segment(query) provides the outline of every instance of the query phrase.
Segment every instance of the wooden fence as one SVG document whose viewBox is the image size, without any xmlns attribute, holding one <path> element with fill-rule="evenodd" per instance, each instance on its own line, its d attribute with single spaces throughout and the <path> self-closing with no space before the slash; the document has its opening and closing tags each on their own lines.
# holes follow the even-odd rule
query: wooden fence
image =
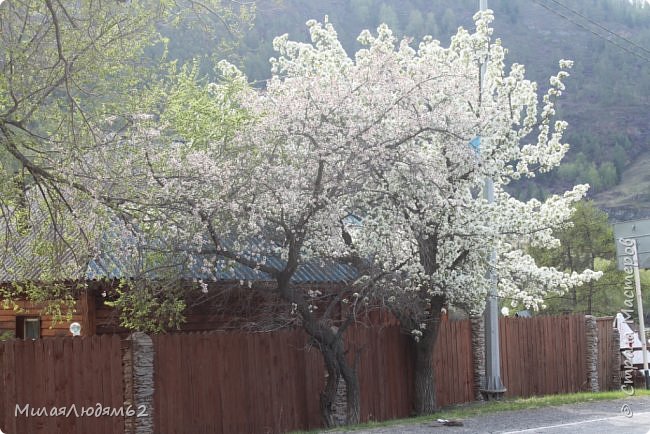
<svg viewBox="0 0 650 434">
<path fill-rule="evenodd" d="M 507 389 L 506 396 L 515 397 L 575 392 L 587 390 L 585 317 L 576 315 L 567 316 L 520 318 L 501 318 L 500 323 L 500 332 L 502 375 L 503 382 Z"/>
<path fill-rule="evenodd" d="M 268 432 L 283 432 L 290 429 L 311 429 L 320 427 L 319 396 L 325 381 L 325 371 L 319 352 L 308 345 L 306 337 L 301 330 L 287 330 L 267 334 L 227 333 L 216 332 L 161 335 L 154 337 L 155 353 L 155 425 L 161 433 Z M 354 327 L 349 330 L 346 341 L 351 360 L 356 358 L 361 390 L 361 415 L 363 421 L 406 417 L 411 414 L 413 397 L 411 359 L 408 337 L 401 333 L 397 326 L 379 328 Z M 471 331 L 469 321 L 444 321 L 434 356 L 434 363 L 439 373 L 436 387 L 439 405 L 472 401 L 473 373 L 471 359 Z"/>
<path fill-rule="evenodd" d="M 170 334 L 153 336 L 153 406 L 147 409 L 152 414 L 155 433 L 271 433 L 320 427 L 319 396 L 325 381 L 325 373 L 320 355 L 301 330 L 284 330 L 270 333 L 215 332 Z M 134 378 L 128 378 L 128 360 L 139 359 L 128 343 L 115 336 L 101 336 L 0 342 L 0 428 L 9 433 L 130 433 L 132 425 L 122 417 L 27 417 L 15 414 L 16 404 L 40 408 L 101 405 L 117 408 L 134 396 Z M 585 318 L 580 316 L 501 319 L 500 324 L 502 378 L 510 396 L 526 396 L 587 390 Z M 350 359 L 357 359 L 361 393 L 361 415 L 363 420 L 380 420 L 410 416 L 413 398 L 411 338 L 401 333 L 398 326 L 352 327 L 347 334 L 346 343 Z M 475 397 L 471 342 L 471 322 L 467 321 L 443 321 L 434 354 L 438 406 L 472 401 Z M 610 351 L 604 336 L 598 347 L 600 352 Z M 597 369 L 604 372 L 612 368 L 603 362 Z M 599 330 L 606 337 L 607 327 L 598 322 Z"/>
<path fill-rule="evenodd" d="M 613 330 L 614 317 L 604 317 L 596 319 L 598 332 L 598 376 L 601 390 L 613 390 L 620 388 L 620 352 L 618 339 L 615 340 Z"/>
<path fill-rule="evenodd" d="M 0 343 L 0 429 L 7 433 L 80 433 L 119 434 L 124 432 L 124 418 L 117 416 L 81 416 L 82 411 L 86 415 L 91 407 L 97 410 L 97 404 L 110 409 L 122 407 L 124 402 L 121 340 L 118 336 L 102 335 L 90 337 L 64 338 L 59 337 L 35 340 L 14 340 Z"/>
<path fill-rule="evenodd" d="M 155 366 L 154 425 L 159 433 L 224 433 L 247 432 L 253 433 L 278 432 L 294 427 L 318 427 L 319 423 L 317 398 L 321 386 L 322 368 L 316 351 L 304 350 L 305 338 L 297 331 L 281 331 L 272 334 L 222 333 L 217 332 L 161 335 L 153 338 L 155 351 L 154 362 Z"/>
</svg>

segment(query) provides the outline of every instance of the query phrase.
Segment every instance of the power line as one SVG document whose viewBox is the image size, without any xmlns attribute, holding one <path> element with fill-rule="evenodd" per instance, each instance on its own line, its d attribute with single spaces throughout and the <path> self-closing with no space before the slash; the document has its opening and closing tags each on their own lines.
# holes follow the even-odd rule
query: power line
<svg viewBox="0 0 650 434">
<path fill-rule="evenodd" d="M 557 15 L 566 20 L 602 39 L 643 60 L 650 63 L 650 58 L 647 57 L 624 46 L 605 36 L 589 28 L 583 24 L 578 22 L 558 11 L 552 8 L 538 0 L 532 0 L 536 3 L 556 15 Z M 638 45 L 617 34 L 607 29 L 600 25 L 598 25 L 613 35 L 632 43 L 632 45 L 636 46 Z M 583 15 L 580 14 L 567 7 L 564 7 L 581 16 Z M 639 47 L 645 51 L 647 51 L 644 47 Z M 551 0 L 563 6 L 561 3 Z"/>
<path fill-rule="evenodd" d="M 532 0 L 536 3 L 549 11 L 554 14 L 559 16 L 583 29 L 608 42 L 641 59 L 646 62 L 650 63 L 650 58 L 647 57 L 630 49 L 599 33 L 578 22 L 556 10 L 543 3 L 539 0 Z M 612 33 L 616 35 L 615 33 L 611 32 Z"/>
<path fill-rule="evenodd" d="M 605 36 L 593 30 L 558 11 L 552 8 L 538 0 L 532 0 L 536 3 L 554 14 L 559 16 L 583 29 L 604 40 L 645 61 L 650 63 L 650 58 L 647 57 L 624 46 Z M 636 46 L 638 45 L 609 30 L 600 25 L 598 25 L 613 35 L 632 43 L 632 44 Z M 569 10 L 581 16 L 583 15 L 580 14 L 565 6 Z M 550 0 L 563 6 L 562 4 L 554 0 Z M 644 47 L 640 47 L 642 50 L 647 51 Z"/>
<path fill-rule="evenodd" d="M 571 8 L 556 0 L 549 0 L 560 6 L 581 17 L 591 23 L 602 29 L 608 33 L 618 38 L 623 40 L 636 47 L 644 51 L 645 53 L 650 54 L 650 50 L 649 50 L 644 47 L 625 37 L 610 30 L 604 26 L 590 18 L 579 12 Z"/>
</svg>

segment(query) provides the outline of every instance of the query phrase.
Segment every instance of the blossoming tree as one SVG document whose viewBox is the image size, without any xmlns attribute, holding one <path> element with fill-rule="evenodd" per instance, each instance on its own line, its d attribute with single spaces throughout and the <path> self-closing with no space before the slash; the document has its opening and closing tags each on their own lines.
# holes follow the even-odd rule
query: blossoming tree
<svg viewBox="0 0 650 434">
<path fill-rule="evenodd" d="M 368 284 L 389 306 L 414 338 L 416 409 L 419 414 L 435 410 L 435 386 L 432 357 L 441 311 L 449 303 L 480 313 L 494 275 L 500 294 L 537 309 L 548 291 L 562 291 L 600 276 L 590 270 L 569 275 L 553 268 L 539 267 L 523 249 L 527 245 L 550 247 L 558 244 L 551 231 L 568 223 L 572 204 L 584 195 L 588 186 L 582 185 L 545 201 L 519 202 L 503 189 L 509 182 L 557 167 L 569 147 L 560 140 L 567 123 L 554 120 L 554 99 L 561 95 L 570 61 L 560 61 L 561 71 L 552 78 L 539 113 L 536 84 L 525 79 L 523 66 L 516 64 L 506 71 L 504 47 L 491 39 L 491 12 L 476 15 L 476 33 L 460 30 L 446 49 L 433 39 L 425 39 L 415 51 L 404 40 L 399 45 L 386 26 L 379 27 L 377 37 L 363 31 L 359 39 L 365 47 L 351 60 L 341 48 L 332 25 L 309 22 L 313 45 L 294 43 L 281 36 L 275 43 L 282 56 L 273 62 L 275 75 L 261 101 L 277 98 L 271 116 L 265 116 L 261 147 L 269 143 L 268 131 L 286 147 L 289 142 L 302 144 L 286 155 L 292 160 L 297 150 L 312 145 L 306 160 L 295 159 L 302 168 L 328 157 L 320 168 L 336 168 L 338 173 L 326 191 L 336 192 L 325 201 L 303 254 L 361 258 L 368 266 L 357 284 Z M 337 226 L 349 212 L 364 220 L 341 238 Z M 486 178 L 491 179 L 497 195 L 492 203 L 481 197 Z M 482 87 L 480 68 L 489 59 Z M 266 105 L 258 114 L 271 113 Z M 471 147 L 479 137 L 480 149 Z"/>
<path fill-rule="evenodd" d="M 560 141 L 567 123 L 553 120 L 555 98 L 561 95 L 571 62 L 560 61 L 561 72 L 552 77 L 539 114 L 536 84 L 525 79 L 523 65 L 513 64 L 508 72 L 505 67 L 505 50 L 498 40 L 491 41 L 490 11 L 475 15 L 476 33 L 460 29 L 448 48 L 441 47 L 437 41 L 425 39 L 416 51 L 403 42 L 398 47 L 388 28 L 380 27 L 378 36 L 361 35 L 370 48 L 357 54 L 357 62 L 372 62 L 378 72 L 392 84 L 376 90 L 385 103 L 385 111 L 397 114 L 381 136 L 388 137 L 398 131 L 420 131 L 415 136 L 372 161 L 372 173 L 355 203 L 364 219 L 361 229 L 356 231 L 354 243 L 360 256 L 370 258 L 382 268 L 399 269 L 382 279 L 379 292 L 406 330 L 413 335 L 415 350 L 415 408 L 418 413 L 429 413 L 435 410 L 435 375 L 432 356 L 442 310 L 451 303 L 473 313 L 482 312 L 489 287 L 497 284 L 499 294 L 535 309 L 543 306 L 543 299 L 548 291 L 562 291 L 601 276 L 590 270 L 570 274 L 548 267 L 539 267 L 525 251 L 525 246 L 552 247 L 560 242 L 552 236 L 552 229 L 566 225 L 572 211 L 570 205 L 584 196 L 588 186 L 580 185 L 560 196 L 552 196 L 543 202 L 535 199 L 521 203 L 503 189 L 511 181 L 548 171 L 558 165 L 569 146 Z M 485 198 L 486 178 L 494 186 L 495 198 L 491 202 Z M 488 61 L 484 79 L 480 80 L 481 66 Z"/>
<path fill-rule="evenodd" d="M 356 319 L 355 312 L 363 303 L 368 282 L 350 283 L 350 294 L 325 294 L 300 288 L 292 279 L 299 266 L 309 261 L 337 260 L 357 265 L 360 270 L 366 269 L 352 248 L 349 223 L 355 197 L 371 174 L 369 160 L 390 147 L 409 140 L 418 131 L 402 130 L 390 137 L 383 137 L 382 101 L 374 93 L 384 79 L 365 70 L 373 65 L 357 67 L 340 45 L 331 26 L 325 27 L 309 22 L 315 46 L 290 42 L 286 37 L 275 40 L 281 55 L 274 63 L 274 75 L 263 92 L 256 92 L 246 87 L 244 77 L 230 65 L 222 63 L 220 67 L 224 80 L 219 84 L 198 86 L 190 72 L 179 84 L 177 97 L 173 95 L 155 130 L 148 129 L 148 121 L 141 122 L 131 141 L 116 142 L 113 148 L 103 148 L 101 152 L 130 156 L 119 161 L 121 177 L 113 180 L 112 190 L 128 200 L 125 206 L 140 229 L 156 235 L 158 247 L 164 242 L 177 254 L 187 253 L 190 261 L 200 252 L 207 260 L 196 265 L 209 277 L 217 261 L 226 260 L 272 276 L 276 284 L 272 290 L 291 308 L 323 357 L 328 374 L 327 383 L 321 397 L 321 408 L 326 425 L 334 425 L 333 404 L 341 381 L 346 385 L 347 403 L 346 422 L 355 423 L 360 419 L 359 385 L 355 369 L 347 357 L 343 337 L 346 330 Z M 368 269 L 366 275 L 376 280 L 375 270 Z M 267 261 L 272 257 L 281 259 L 281 265 Z M 340 305 L 344 301 L 350 306 L 341 313 Z M 366 107 L 357 105 L 356 98 L 366 102 Z M 92 160 L 106 161 L 105 154 Z M 229 128 L 224 119 L 234 120 Z"/>
<path fill-rule="evenodd" d="M 447 48 L 426 37 L 415 50 L 405 40 L 398 44 L 388 27 L 381 25 L 376 36 L 365 30 L 358 39 L 366 46 L 351 59 L 343 49 L 330 23 L 308 22 L 312 44 L 290 41 L 286 35 L 273 41 L 280 57 L 272 60 L 273 75 L 263 92 L 247 88 L 244 76 L 228 64 L 221 64 L 224 82 L 198 88 L 192 80 L 182 82 L 181 92 L 171 99 L 152 137 L 144 127 L 131 143 L 119 142 L 115 151 L 125 156 L 113 188 L 120 192 L 137 224 L 176 246 L 176 250 L 210 253 L 214 258 L 198 265 L 208 274 L 216 261 L 225 259 L 271 275 L 281 301 L 291 307 L 322 354 L 329 376 L 321 402 L 325 422 L 333 425 L 332 404 L 340 379 L 345 383 L 348 397 L 347 422 L 359 421 L 359 388 L 355 367 L 347 360 L 343 337 L 346 329 L 355 319 L 354 308 L 337 318 L 335 305 L 347 301 L 357 308 L 365 300 L 382 299 L 415 339 L 416 409 L 421 414 L 435 409 L 435 386 L 432 356 L 442 308 L 451 303 L 480 313 L 493 274 L 501 294 L 537 309 L 547 291 L 565 289 L 599 276 L 592 272 L 566 274 L 552 268 L 540 267 L 521 249 L 526 245 L 555 246 L 552 230 L 567 223 L 571 213 L 570 205 L 586 193 L 586 185 L 543 201 L 519 202 L 503 189 L 509 182 L 557 167 L 568 148 L 561 140 L 566 123 L 553 120 L 555 98 L 560 95 L 570 62 L 561 61 L 562 71 L 553 78 L 539 113 L 536 84 L 525 79 L 523 66 L 516 64 L 506 71 L 503 46 L 491 40 L 490 11 L 475 15 L 476 32 L 460 29 Z M 350 284 L 351 294 L 322 294 L 301 290 L 292 279 L 300 265 L 311 260 L 337 260 L 357 266 L 360 278 Z M 496 194 L 493 203 L 481 198 L 485 179 L 492 179 Z M 483 86 L 478 74 L 489 57 Z M 282 266 L 271 266 L 268 257 L 281 257 Z M 478 151 L 469 145 L 481 140 Z"/>
</svg>

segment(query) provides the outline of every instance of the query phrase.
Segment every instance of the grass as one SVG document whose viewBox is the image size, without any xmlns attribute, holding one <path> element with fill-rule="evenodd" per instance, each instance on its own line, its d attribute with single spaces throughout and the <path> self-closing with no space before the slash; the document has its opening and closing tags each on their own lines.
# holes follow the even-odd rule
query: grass
<svg viewBox="0 0 650 434">
<path fill-rule="evenodd" d="M 526 398 L 507 399 L 480 403 L 473 403 L 458 405 L 446 408 L 432 415 L 376 422 L 370 422 L 352 426 L 346 426 L 344 430 L 349 431 L 406 424 L 413 424 L 431 422 L 437 419 L 462 419 L 504 411 L 520 410 L 579 403 L 603 400 L 610 400 L 630 397 L 621 391 L 613 391 L 611 392 L 601 392 L 593 393 L 585 392 L 570 394 L 541 396 Z M 637 389 L 634 396 L 650 396 L 650 391 Z M 313 431 L 295 431 L 294 434 L 312 432 L 328 432 L 328 430 L 315 430 Z M 335 431 L 342 428 L 330 430 Z"/>
</svg>

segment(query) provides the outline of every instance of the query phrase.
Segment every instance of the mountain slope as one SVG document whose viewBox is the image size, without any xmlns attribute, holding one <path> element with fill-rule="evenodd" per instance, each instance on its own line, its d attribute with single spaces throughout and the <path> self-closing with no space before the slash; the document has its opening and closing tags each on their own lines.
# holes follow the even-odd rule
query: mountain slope
<svg viewBox="0 0 650 434">
<path fill-rule="evenodd" d="M 607 211 L 611 219 L 618 221 L 650 217 L 650 152 L 643 154 L 624 171 L 620 184 L 606 191 L 597 194 L 594 198 L 596 203 L 603 209 Z"/>
</svg>

